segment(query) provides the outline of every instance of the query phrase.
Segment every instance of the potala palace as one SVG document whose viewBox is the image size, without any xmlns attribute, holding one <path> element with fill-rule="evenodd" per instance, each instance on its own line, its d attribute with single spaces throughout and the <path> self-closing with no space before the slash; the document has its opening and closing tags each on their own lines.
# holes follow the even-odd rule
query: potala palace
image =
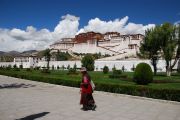
<svg viewBox="0 0 180 120">
<path fill-rule="evenodd" d="M 120 33 L 116 32 L 108 32 L 104 34 L 92 32 L 88 32 L 86 33 L 82 33 L 77 35 L 73 38 L 63 38 L 60 40 L 49 46 L 52 52 L 57 52 L 58 49 L 61 52 L 67 52 L 72 56 L 78 59 L 71 61 L 56 61 L 56 59 L 52 58 L 51 59 L 50 64 L 50 68 L 52 68 L 56 69 L 63 66 L 66 68 L 69 66 L 72 67 L 76 64 L 79 69 L 81 66 L 81 56 L 79 56 L 75 53 L 81 54 L 92 53 L 100 53 L 103 55 L 107 54 L 110 56 L 108 57 L 101 58 L 95 60 L 95 71 L 102 71 L 102 70 L 105 65 L 109 67 L 110 71 L 115 65 L 117 69 L 122 69 L 122 67 L 124 67 L 126 72 L 127 71 L 132 71 L 133 66 L 135 68 L 138 63 L 143 62 L 147 63 L 153 68 L 150 60 L 141 60 L 137 58 L 137 54 L 139 51 L 140 45 L 144 37 L 142 34 L 137 34 L 121 35 Z M 0 66 L 16 65 L 18 66 L 23 65 L 23 68 L 28 68 L 33 67 L 31 68 L 40 67 L 46 67 L 47 63 L 44 57 L 42 58 L 37 57 L 36 55 L 31 55 L 33 56 L 22 56 L 16 57 L 14 58 L 14 62 L 0 62 Z M 166 70 L 166 65 L 165 60 L 159 60 L 157 68 L 161 72 Z M 176 63 L 175 68 L 177 68 L 177 64 Z M 128 58 L 130 59 L 125 59 Z"/>
<path fill-rule="evenodd" d="M 108 57 L 100 59 L 98 60 L 118 60 L 123 59 L 127 57 L 136 57 L 136 53 L 140 51 L 139 50 L 140 44 L 144 37 L 142 34 L 137 34 L 121 35 L 120 33 L 116 32 L 108 32 L 104 34 L 92 32 L 89 32 L 85 33 L 81 33 L 77 35 L 73 38 L 64 38 L 58 41 L 51 45 L 50 44 L 50 48 L 54 50 L 58 50 L 62 52 L 67 52 L 71 55 L 75 57 L 79 57 L 72 53 L 100 53 L 103 55 L 107 54 L 111 56 L 112 57 Z"/>
</svg>

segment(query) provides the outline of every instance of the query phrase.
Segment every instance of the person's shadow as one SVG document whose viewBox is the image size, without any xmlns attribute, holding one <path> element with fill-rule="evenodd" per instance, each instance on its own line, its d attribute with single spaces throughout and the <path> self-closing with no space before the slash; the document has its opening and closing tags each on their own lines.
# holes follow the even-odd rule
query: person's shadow
<svg viewBox="0 0 180 120">
<path fill-rule="evenodd" d="M 20 88 L 24 88 L 35 87 L 36 85 L 29 84 L 19 83 L 13 83 L 9 84 L 3 84 L 1 85 L 0 83 L 0 89 L 11 89 Z"/>
<path fill-rule="evenodd" d="M 15 119 L 16 120 L 34 120 L 34 119 L 42 117 L 51 112 L 41 112 L 43 113 L 34 114 L 24 117 L 25 118 Z"/>
</svg>

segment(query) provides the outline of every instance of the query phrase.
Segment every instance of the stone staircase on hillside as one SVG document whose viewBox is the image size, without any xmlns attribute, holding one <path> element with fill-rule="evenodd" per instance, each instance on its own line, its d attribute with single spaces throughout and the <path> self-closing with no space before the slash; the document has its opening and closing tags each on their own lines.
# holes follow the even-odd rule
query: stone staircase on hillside
<svg viewBox="0 0 180 120">
<path fill-rule="evenodd" d="M 83 59 L 80 57 L 81 56 L 76 55 L 71 51 L 73 50 L 68 50 L 67 52 L 73 57 L 79 60 Z"/>
<path fill-rule="evenodd" d="M 109 57 L 98 59 L 96 60 L 100 61 L 104 61 L 117 60 L 126 59 L 124 58 L 129 57 L 136 56 L 136 53 L 121 53 L 121 54 Z"/>
</svg>

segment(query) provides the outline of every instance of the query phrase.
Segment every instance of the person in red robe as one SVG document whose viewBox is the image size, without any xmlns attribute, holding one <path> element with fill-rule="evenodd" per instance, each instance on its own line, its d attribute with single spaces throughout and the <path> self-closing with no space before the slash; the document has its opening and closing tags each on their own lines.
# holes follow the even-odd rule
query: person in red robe
<svg viewBox="0 0 180 120">
<path fill-rule="evenodd" d="M 84 67 L 82 67 L 80 71 L 81 71 L 82 75 L 82 81 L 80 87 L 80 91 L 81 95 L 80 104 L 84 106 L 80 109 L 85 110 L 95 110 L 96 107 L 94 99 L 92 95 L 93 91 L 92 87 L 90 81 L 91 83 L 91 79 L 88 73 L 87 72 L 86 68 Z"/>
</svg>

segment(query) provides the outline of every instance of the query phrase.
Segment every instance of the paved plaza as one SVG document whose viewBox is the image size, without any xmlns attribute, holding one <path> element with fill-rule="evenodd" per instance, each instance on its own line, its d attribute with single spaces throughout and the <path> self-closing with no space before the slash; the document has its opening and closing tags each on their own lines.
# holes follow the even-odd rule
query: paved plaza
<svg viewBox="0 0 180 120">
<path fill-rule="evenodd" d="M 0 76 L 0 120 L 61 120 L 180 120 L 180 102 L 175 102 L 162 100 L 158 100 L 147 98 L 137 97 L 126 95 L 117 94 L 102 92 L 95 91 L 94 96 L 96 103 L 98 107 L 97 107 L 96 111 L 84 111 L 80 110 L 81 106 L 79 104 L 80 95 L 79 92 L 79 88 L 75 88 L 50 84 L 26 80 L 4 76 Z"/>
</svg>

